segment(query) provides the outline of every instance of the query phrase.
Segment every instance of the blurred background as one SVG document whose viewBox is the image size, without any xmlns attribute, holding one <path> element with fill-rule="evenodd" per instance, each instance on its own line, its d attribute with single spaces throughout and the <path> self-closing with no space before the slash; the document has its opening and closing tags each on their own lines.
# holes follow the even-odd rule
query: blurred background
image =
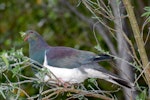
<svg viewBox="0 0 150 100">
<path fill-rule="evenodd" d="M 0 3 L 0 50 L 7 50 L 11 48 L 24 48 L 24 52 L 27 56 L 28 45 L 24 42 L 20 36 L 19 32 L 24 31 L 31 29 L 35 30 L 41 34 L 47 42 L 51 45 L 62 45 L 69 46 L 80 49 L 94 50 L 93 46 L 97 45 L 93 33 L 93 28 L 92 23 L 90 26 L 86 19 L 87 18 L 91 18 L 92 20 L 92 15 L 88 9 L 81 3 L 82 4 L 78 3 L 81 1 L 67 0 L 69 1 L 63 0 L 31 0 L 33 1 L 25 0 L 11 0 L 13 1 L 5 0 L 1 0 Z M 142 28 L 143 23 L 145 19 L 140 16 L 144 13 L 144 7 L 149 5 L 150 1 L 144 0 L 132 0 L 132 4 L 133 4 L 140 28 Z M 107 48 L 107 46 L 103 40 L 102 35 L 101 37 L 98 33 L 97 35 L 97 39 L 98 37 L 99 42 L 104 49 L 109 51 Z M 147 50 L 150 50 L 149 41 L 146 45 Z M 145 34 L 148 30 L 145 27 Z M 128 33 L 130 36 L 132 39 L 132 34 Z M 72 9 L 70 8 L 74 8 L 76 11 Z M 127 31 L 131 32 L 131 29 Z M 148 54 L 150 54 L 149 51 Z M 68 5 L 69 2 L 69 7 Z M 81 18 L 84 17 L 86 18 Z"/>
<path fill-rule="evenodd" d="M 117 53 L 117 43 L 111 33 L 102 26 L 102 27 L 95 31 L 93 29 L 94 24 L 98 22 L 97 21 L 91 13 L 85 6 L 84 4 L 77 0 L 0 0 L 0 52 L 10 50 L 13 48 L 18 49 L 23 48 L 23 52 L 25 56 L 28 56 L 28 43 L 22 40 L 21 35 L 20 36 L 19 32 L 28 30 L 30 29 L 35 30 L 40 33 L 43 37 L 48 43 L 49 45 L 56 46 L 67 46 L 72 47 L 78 49 L 86 50 L 96 52 L 94 53 L 99 53 L 99 51 L 94 47 L 97 46 L 97 42 L 94 35 L 94 31 L 97 38 L 98 42 L 103 50 L 107 51 L 115 55 L 115 51 L 111 50 L 105 38 L 107 38 L 108 37 L 114 47 L 114 49 Z M 150 1 L 148 0 L 132 0 L 132 4 L 134 7 L 134 9 L 139 26 L 141 30 L 143 25 L 146 18 L 140 16 L 145 12 L 143 7 L 150 6 Z M 135 42 L 129 22 L 126 18 L 125 23 L 123 27 L 129 38 L 133 42 L 133 46 L 137 49 Z M 146 39 L 149 31 L 149 24 L 147 24 L 143 30 L 144 34 L 143 33 L 143 38 Z M 116 68 L 108 66 L 109 64 L 104 63 L 103 66 L 114 73 L 117 73 Z M 148 37 L 148 41 L 145 46 L 149 58 L 150 60 L 150 44 L 149 39 Z M 31 85 L 26 86 L 28 87 L 24 87 L 29 93 L 30 94 L 35 94 L 37 91 L 32 88 L 28 90 L 31 86 Z M 115 26 L 113 22 L 104 19 L 105 22 L 109 25 L 114 28 Z M 107 87 L 110 84 L 106 82 L 106 86 L 105 85 L 101 85 L 101 87 L 105 89 L 110 88 L 111 87 Z M 122 99 L 122 97 L 123 93 L 121 92 L 119 93 L 118 94 L 118 98 Z M 109 4 L 109 0 L 102 0 L 106 3 Z M 105 33 L 107 37 L 105 37 L 101 33 Z M 124 7 L 122 6 L 121 8 L 124 13 Z M 31 73 L 28 71 L 29 72 L 24 72 L 27 74 Z M 141 82 L 141 84 L 145 84 L 143 83 Z"/>
<path fill-rule="evenodd" d="M 35 30 L 41 34 L 47 42 L 51 45 L 62 45 L 69 46 L 80 49 L 84 48 L 88 48 L 89 50 L 93 49 L 93 48 L 96 44 L 92 31 L 92 26 L 89 26 L 88 24 L 83 21 L 77 16 L 67 7 L 63 3 L 58 0 L 35 0 L 31 1 L 25 0 L 19 1 L 21 0 L 15 0 L 11 1 L 7 0 L 1 0 L 0 7 L 0 20 L 1 18 L 0 27 L 0 49 L 3 50 L 13 48 L 24 48 L 24 52 L 27 56 L 28 52 L 28 46 L 26 42 L 24 42 L 20 36 L 19 32 L 21 31 L 25 31 L 31 29 Z M 90 17 L 90 12 L 84 8 L 84 6 L 77 7 L 78 1 L 72 1 L 72 6 L 79 10 L 82 14 L 85 14 L 85 16 Z"/>
</svg>

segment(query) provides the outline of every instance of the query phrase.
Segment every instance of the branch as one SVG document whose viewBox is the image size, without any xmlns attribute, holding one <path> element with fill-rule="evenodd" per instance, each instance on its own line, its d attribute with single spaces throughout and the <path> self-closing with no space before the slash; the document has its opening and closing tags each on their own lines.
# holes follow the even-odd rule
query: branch
<svg viewBox="0 0 150 100">
<path fill-rule="evenodd" d="M 138 25 L 137 22 L 133 9 L 133 8 L 129 0 L 123 0 L 123 2 L 127 11 L 129 20 L 130 21 L 134 36 L 135 39 L 137 44 L 139 54 L 142 61 L 143 67 L 142 65 L 143 69 L 145 69 L 144 73 L 147 81 L 147 84 L 149 88 L 149 94 L 148 98 L 150 99 L 150 65 L 147 63 L 149 63 L 145 48 L 144 47 L 144 42 L 141 36 L 140 35 L 140 30 Z M 147 68 L 145 67 L 148 66 Z"/>
<path fill-rule="evenodd" d="M 112 39 L 109 39 L 109 38 L 104 30 L 104 28 L 100 25 L 102 24 L 98 24 L 98 25 L 94 23 L 96 22 L 86 17 L 75 9 L 68 1 L 64 0 L 60 0 L 61 3 L 69 8 L 70 12 L 71 11 L 82 20 L 92 26 L 96 25 L 95 26 L 95 27 L 98 33 L 101 35 L 108 46 L 110 51 L 114 54 L 112 55 L 117 55 L 117 53 L 115 49 L 113 43 L 112 45 L 112 41 L 109 41 Z"/>
<path fill-rule="evenodd" d="M 115 0 L 114 0 L 110 1 L 110 2 L 114 15 L 114 20 L 116 32 L 117 38 L 118 54 L 118 56 L 122 58 L 123 59 L 125 59 L 128 63 L 131 57 L 127 52 L 128 52 L 128 47 L 127 43 L 129 39 L 128 38 L 123 30 L 122 24 L 123 26 L 122 20 L 125 20 L 121 18 L 120 4 Z M 123 61 L 121 61 L 117 59 L 116 58 L 117 62 L 117 65 L 120 70 L 119 73 L 122 78 L 126 79 L 130 78 L 128 79 L 132 79 L 133 77 L 133 71 L 131 69 L 130 65 L 127 63 Z M 132 98 L 132 99 L 136 97 L 137 96 L 133 95 L 130 98 L 130 90 L 125 88 L 124 89 L 124 95 L 126 100 L 128 100 Z M 125 40 L 126 39 L 127 37 L 127 40 Z M 125 52 L 122 52 L 123 51 Z"/>
<path fill-rule="evenodd" d="M 133 6 L 132 8 L 131 4 L 129 0 L 123 0 L 123 2 L 127 11 L 129 20 L 130 21 L 134 36 L 138 47 L 140 56 L 142 61 L 143 67 L 142 65 L 143 69 L 147 66 L 149 61 L 148 62 L 148 58 L 144 47 L 144 42 L 140 35 L 140 30 L 138 25 L 137 22 L 133 9 Z M 149 77 L 150 73 L 150 64 L 149 67 L 145 70 L 145 74 L 147 81 L 147 83 L 150 89 L 150 75 Z"/>
<path fill-rule="evenodd" d="M 55 95 L 65 92 L 69 92 L 79 94 L 81 94 L 85 96 L 90 97 L 99 98 L 105 100 L 112 100 L 112 98 L 107 97 L 103 95 L 90 92 L 82 90 L 69 88 L 64 88 L 58 87 L 60 88 L 49 89 L 51 90 L 45 91 L 41 94 L 43 95 L 49 93 L 47 92 L 52 92 L 53 91 L 53 93 L 51 93 L 47 98 L 47 96 L 42 99 L 46 99 L 50 98 Z M 54 93 L 54 91 L 55 91 L 55 92 Z"/>
</svg>

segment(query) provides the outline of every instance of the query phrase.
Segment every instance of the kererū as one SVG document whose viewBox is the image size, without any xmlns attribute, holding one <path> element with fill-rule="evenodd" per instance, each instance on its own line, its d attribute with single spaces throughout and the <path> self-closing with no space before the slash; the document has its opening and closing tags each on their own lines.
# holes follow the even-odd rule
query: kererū
<svg viewBox="0 0 150 100">
<path fill-rule="evenodd" d="M 54 46 L 49 46 L 37 32 L 32 30 L 29 30 L 24 33 L 24 40 L 29 42 L 29 54 L 30 58 L 38 62 L 44 66 L 48 69 L 59 79 L 63 81 L 63 82 L 67 82 L 71 84 L 76 83 L 80 83 L 84 81 L 85 79 L 90 78 L 96 78 L 103 79 L 110 82 L 118 85 L 124 87 L 133 89 L 132 88 L 134 87 L 133 83 L 130 82 L 124 79 L 120 78 L 112 73 L 108 71 L 99 65 L 98 62 L 101 61 L 106 60 L 111 58 L 110 56 L 106 55 L 96 55 L 95 53 L 87 51 L 79 50 L 72 48 L 68 47 L 58 46 L 52 47 Z M 51 77 L 54 78 L 56 78 L 55 77 Z"/>
</svg>

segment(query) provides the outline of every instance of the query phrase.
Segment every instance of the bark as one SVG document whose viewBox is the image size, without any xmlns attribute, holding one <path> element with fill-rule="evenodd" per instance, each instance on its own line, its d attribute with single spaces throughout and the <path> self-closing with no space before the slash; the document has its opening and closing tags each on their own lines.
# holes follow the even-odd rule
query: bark
<svg viewBox="0 0 150 100">
<path fill-rule="evenodd" d="M 130 61 L 130 57 L 128 53 L 127 52 L 128 49 L 126 48 L 128 48 L 127 43 L 125 40 L 124 36 L 122 35 L 124 34 L 122 25 L 123 25 L 121 17 L 120 9 L 122 9 L 119 6 L 119 2 L 118 4 L 116 0 L 111 0 L 110 2 L 114 15 L 115 20 L 114 20 L 116 32 L 118 43 L 117 41 L 118 45 L 118 56 L 123 59 L 129 62 Z M 121 77 L 130 81 L 131 81 L 131 78 L 133 81 L 133 71 L 132 71 L 130 66 L 125 62 L 118 60 L 117 61 L 117 66 L 120 70 L 119 73 Z M 130 90 L 126 88 L 122 89 L 124 90 L 125 98 L 126 100 L 130 100 L 132 96 L 132 99 L 133 100 L 133 98 L 135 99 L 134 97 L 136 96 L 132 95 L 131 97 L 131 90 Z"/>
<path fill-rule="evenodd" d="M 150 66 L 147 55 L 145 50 L 144 43 L 144 42 L 141 36 L 140 35 L 140 30 L 135 16 L 132 5 L 131 6 L 130 0 L 123 0 L 124 5 L 126 9 L 130 23 L 132 28 L 133 32 L 137 45 L 139 54 L 143 65 L 142 66 L 142 67 L 145 71 L 144 72 L 147 82 L 147 84 L 149 88 L 149 100 L 150 98 Z"/>
</svg>

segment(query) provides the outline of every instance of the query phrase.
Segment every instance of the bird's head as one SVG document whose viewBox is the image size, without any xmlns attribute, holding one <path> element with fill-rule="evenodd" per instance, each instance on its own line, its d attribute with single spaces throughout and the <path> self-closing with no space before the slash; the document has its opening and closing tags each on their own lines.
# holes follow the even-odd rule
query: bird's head
<svg viewBox="0 0 150 100">
<path fill-rule="evenodd" d="M 24 38 L 24 41 L 29 41 L 27 42 L 34 41 L 39 40 L 37 39 L 41 36 L 35 31 L 33 30 L 29 30 L 25 32 L 20 32 L 21 36 Z"/>
</svg>

